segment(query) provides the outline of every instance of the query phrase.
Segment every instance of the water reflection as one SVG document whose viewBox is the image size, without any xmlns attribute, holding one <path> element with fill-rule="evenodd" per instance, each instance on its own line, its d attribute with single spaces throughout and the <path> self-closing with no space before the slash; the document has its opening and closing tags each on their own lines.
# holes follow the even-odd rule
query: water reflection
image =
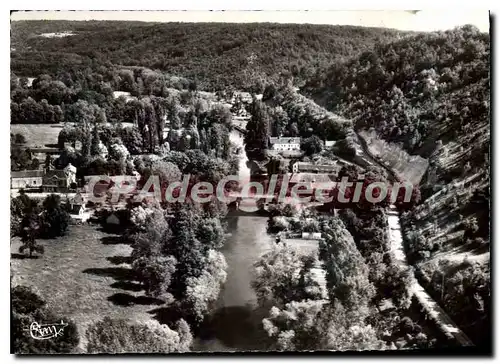
<svg viewBox="0 0 500 364">
<path fill-rule="evenodd" d="M 272 240 L 266 233 L 267 217 L 263 216 L 232 216 L 227 219 L 230 234 L 222 251 L 228 264 L 227 275 L 227 280 L 213 311 L 208 318 L 194 346 L 192 351 L 228 351 L 265 350 L 267 336 L 262 327 L 262 320 L 269 310 L 258 309 L 256 303 L 256 296 L 250 284 L 253 276 L 253 264 L 263 253 L 270 249 Z M 246 163 L 246 157 L 244 151 L 240 156 L 240 177 L 249 177 L 249 172 Z M 231 134 L 231 140 L 241 142 L 241 138 Z"/>
</svg>

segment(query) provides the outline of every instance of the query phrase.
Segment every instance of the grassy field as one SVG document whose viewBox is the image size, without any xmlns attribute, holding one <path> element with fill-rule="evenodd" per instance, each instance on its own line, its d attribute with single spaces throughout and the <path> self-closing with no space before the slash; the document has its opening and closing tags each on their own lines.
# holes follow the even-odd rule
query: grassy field
<svg viewBox="0 0 500 364">
<path fill-rule="evenodd" d="M 57 144 L 58 140 L 58 136 L 64 125 L 64 122 L 59 124 L 11 124 L 10 129 L 13 134 L 19 133 L 24 135 L 26 139 L 26 146 L 31 147 L 44 147 L 48 145 Z M 133 126 L 133 123 L 122 123 L 122 126 L 127 127 Z"/>
<path fill-rule="evenodd" d="M 46 301 L 48 306 L 57 315 L 65 316 L 74 320 L 78 327 L 81 338 L 79 352 L 85 347 L 84 333 L 88 324 L 107 315 L 117 318 L 123 318 L 142 322 L 154 318 L 154 313 L 147 312 L 159 307 L 164 302 L 146 297 L 140 283 L 134 281 L 128 258 L 132 247 L 123 243 L 119 236 L 104 233 L 94 226 L 72 226 L 67 237 L 50 240 L 39 240 L 45 248 L 45 254 L 36 259 L 28 259 L 18 253 L 20 242 L 19 238 L 11 238 L 11 261 L 12 285 L 24 285 L 34 287 Z"/>
<path fill-rule="evenodd" d="M 64 124 L 11 124 L 11 133 L 19 133 L 24 135 L 27 141 L 26 145 L 29 147 L 43 147 L 49 144 L 57 144 L 58 140 L 58 136 Z"/>
</svg>

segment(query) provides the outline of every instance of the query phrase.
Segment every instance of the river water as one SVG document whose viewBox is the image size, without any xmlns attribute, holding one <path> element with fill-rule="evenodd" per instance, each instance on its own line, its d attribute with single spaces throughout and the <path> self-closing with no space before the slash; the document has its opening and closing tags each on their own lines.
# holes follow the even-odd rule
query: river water
<svg viewBox="0 0 500 364">
<path fill-rule="evenodd" d="M 265 313 L 256 311 L 256 297 L 251 285 L 253 274 L 253 264 L 265 252 L 271 248 L 272 238 L 266 234 L 267 216 L 230 216 L 228 220 L 230 234 L 222 251 L 228 264 L 227 275 L 227 280 L 220 294 L 219 299 L 210 315 L 207 326 L 195 341 L 193 351 L 229 351 L 262 350 L 266 349 L 263 339 L 267 336 L 262 329 L 261 321 Z M 239 169 L 239 176 L 241 180 L 249 180 L 250 172 L 246 164 L 247 160 L 243 145 L 243 138 L 238 132 L 234 131 L 229 135 L 232 142 L 241 147 Z"/>
</svg>

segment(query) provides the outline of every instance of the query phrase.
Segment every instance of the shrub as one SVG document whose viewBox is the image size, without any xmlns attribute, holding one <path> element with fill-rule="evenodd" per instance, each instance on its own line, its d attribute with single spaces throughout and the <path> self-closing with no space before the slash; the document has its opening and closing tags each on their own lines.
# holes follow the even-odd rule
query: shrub
<svg viewBox="0 0 500 364">
<path fill-rule="evenodd" d="M 70 353 L 79 344 L 79 336 L 76 325 L 71 321 L 66 318 L 57 316 L 45 308 L 45 301 L 41 298 L 28 287 L 24 286 L 16 286 L 11 290 L 12 306 L 12 351 L 16 354 L 41 354 Z M 58 323 L 62 321 L 69 324 L 63 330 L 63 335 L 46 340 L 37 340 L 32 337 L 29 330 L 31 324 L 35 322 L 41 324 Z"/>
<path fill-rule="evenodd" d="M 150 321 L 145 324 L 131 323 L 121 319 L 112 319 L 109 317 L 104 317 L 104 319 L 89 326 L 86 332 L 86 337 L 88 341 L 87 348 L 87 353 L 159 353 L 182 352 L 188 351 L 192 341 L 192 337 L 190 333 L 189 327 L 185 321 L 181 319 L 177 324 L 177 331 L 172 330 L 166 325 L 162 325 L 155 321 Z"/>
</svg>

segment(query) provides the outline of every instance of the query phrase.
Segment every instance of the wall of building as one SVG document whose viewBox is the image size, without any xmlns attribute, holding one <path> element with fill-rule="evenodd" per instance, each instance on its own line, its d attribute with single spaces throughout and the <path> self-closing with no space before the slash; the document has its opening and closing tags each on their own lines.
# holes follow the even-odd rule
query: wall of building
<svg viewBox="0 0 500 364">
<path fill-rule="evenodd" d="M 30 187 L 39 187 L 42 185 L 42 181 L 43 181 L 42 177 L 24 177 L 20 178 L 11 178 L 11 188 L 16 189 Z"/>
</svg>

